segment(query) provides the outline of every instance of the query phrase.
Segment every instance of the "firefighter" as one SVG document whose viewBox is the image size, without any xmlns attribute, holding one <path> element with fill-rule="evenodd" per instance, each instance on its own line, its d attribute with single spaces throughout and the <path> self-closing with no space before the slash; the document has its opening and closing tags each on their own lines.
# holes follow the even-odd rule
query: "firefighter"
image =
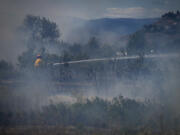
<svg viewBox="0 0 180 135">
<path fill-rule="evenodd" d="M 39 54 L 38 54 L 35 61 L 34 66 L 35 68 L 39 68 L 42 67 L 43 63 L 42 56 Z"/>
</svg>

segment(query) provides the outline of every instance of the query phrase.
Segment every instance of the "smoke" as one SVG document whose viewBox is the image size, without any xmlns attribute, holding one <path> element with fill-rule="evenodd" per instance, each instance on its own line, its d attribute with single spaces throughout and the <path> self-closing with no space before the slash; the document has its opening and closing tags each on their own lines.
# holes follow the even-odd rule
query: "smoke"
<svg viewBox="0 0 180 135">
<path fill-rule="evenodd" d="M 175 59 L 171 59 L 164 61 L 159 62 L 159 68 L 160 66 L 162 71 L 163 69 L 164 80 L 162 84 L 162 91 L 160 96 L 162 99 L 163 103 L 168 105 L 170 109 L 173 109 L 176 113 L 180 113 L 180 109 L 178 104 L 180 96 L 179 98 L 180 80 L 180 69 L 179 71 L 180 63 L 179 58 Z"/>
<path fill-rule="evenodd" d="M 18 62 L 17 61 L 17 59 L 18 55 L 19 55 L 25 50 L 24 41 L 24 34 L 22 39 L 21 36 L 23 36 L 18 33 L 16 28 L 18 27 L 17 24 L 12 24 L 12 21 L 14 20 L 8 20 L 8 24 L 6 24 L 7 22 L 3 20 L 0 25 L 4 27 L 1 29 L 0 38 L 0 44 L 1 44 L 0 48 L 1 52 L 0 55 L 0 59 L 4 59 L 14 63 Z"/>
<path fill-rule="evenodd" d="M 105 83 L 99 86 L 93 84 L 87 88 L 79 88 L 80 95 L 88 98 L 89 97 L 99 96 L 103 98 L 112 98 L 118 95 L 122 95 L 126 97 L 145 100 L 146 98 L 169 104 L 173 108 L 176 110 L 180 110 L 177 104 L 179 101 L 179 83 L 180 79 L 179 74 L 179 60 L 176 58 L 169 61 L 167 55 L 167 60 L 163 60 L 158 58 L 155 58 L 154 62 L 156 66 L 156 70 L 158 69 L 162 75 L 157 75 L 157 72 L 155 72 L 150 75 L 142 75 L 144 74 L 134 75 L 133 79 L 124 77 L 119 79 L 116 75 L 108 75 L 113 79 L 108 82 L 109 86 L 107 87 Z M 71 14 L 72 12 L 65 13 L 63 5 L 61 6 L 60 10 L 56 10 L 60 7 L 56 7 L 56 9 L 49 13 L 46 11 L 47 3 L 40 12 L 39 6 L 32 8 L 35 5 L 30 2 L 28 3 L 30 8 L 26 9 L 27 5 L 18 5 L 14 6 L 19 10 L 16 12 L 11 3 L 11 8 L 10 12 L 3 8 L 3 13 L 5 13 L 2 17 L 2 21 L 0 25 L 1 26 L 0 41 L 1 46 L 0 47 L 1 52 L 0 57 L 1 58 L 12 61 L 15 63 L 17 62 L 17 58 L 26 48 L 25 44 L 27 40 L 28 35 L 21 35 L 17 32 L 17 28 L 21 25 L 24 18 L 26 14 L 33 14 L 37 15 L 46 16 L 51 20 L 56 22 L 59 26 L 62 35 L 61 39 L 71 43 L 77 42 L 84 43 L 88 40 L 90 36 L 89 31 L 84 31 L 80 29 L 86 22 L 88 17 L 83 19 L 79 19 L 78 15 L 82 17 L 82 14 L 77 13 Z M 42 72 L 40 77 L 34 73 L 28 71 L 26 75 L 22 80 L 25 80 L 24 84 L 13 93 L 24 99 L 23 103 L 25 107 L 33 108 L 37 108 L 45 104 L 51 100 L 57 103 L 59 98 L 61 102 L 67 100 L 74 103 L 76 99 L 81 97 L 76 95 L 70 92 L 68 94 L 64 93 L 58 96 L 56 92 L 57 88 L 52 84 L 52 81 L 48 74 Z M 124 43 L 120 42 L 118 34 L 101 31 L 98 38 L 102 41 L 102 44 L 117 44 L 123 47 L 128 43 L 124 39 Z M 163 49 L 165 43 L 172 40 L 166 35 L 162 36 L 160 40 L 158 34 L 154 36 L 152 35 L 146 37 L 149 44 L 153 45 L 157 45 Z M 48 50 L 53 53 L 58 53 L 56 49 L 48 47 Z M 6 8 L 9 3 L 3 2 Z M 76 18 L 71 18 L 74 14 L 76 15 Z M 62 87 L 58 88 L 58 90 L 61 91 Z M 37 5 L 42 5 L 38 1 Z M 51 4 L 51 10 L 53 7 Z"/>
<path fill-rule="evenodd" d="M 164 54 L 144 55 L 144 64 L 149 66 L 148 69 L 152 71 L 149 73 L 145 73 L 141 71 L 137 74 L 133 74 L 132 77 L 126 77 L 126 76 L 119 78 L 115 75 L 117 74 L 112 75 L 110 70 L 108 71 L 106 81 L 102 82 L 99 82 L 98 78 L 102 78 L 102 75 L 96 73 L 96 82 L 91 84 L 87 87 L 82 87 L 77 90 L 73 89 L 81 96 L 75 96 L 70 92 L 72 97 L 71 101 L 75 102 L 74 98 L 83 99 L 87 98 L 91 99 L 94 97 L 99 97 L 105 99 L 110 100 L 119 95 L 121 95 L 125 97 L 143 101 L 148 100 L 167 106 L 176 113 L 180 113 L 179 107 L 178 102 L 179 104 L 179 99 L 180 77 L 180 73 L 179 69 L 180 65 L 179 56 L 176 52 L 175 54 Z M 73 64 L 83 62 L 87 63 L 94 61 L 110 60 L 108 59 L 92 59 L 85 61 L 75 61 L 68 64 Z M 123 58 L 127 60 L 130 59 L 138 59 L 137 56 L 132 56 Z M 56 103 L 58 103 L 58 98 L 55 96 Z M 122 57 L 117 62 L 121 63 Z M 148 64 L 146 63 L 154 63 L 152 64 Z"/>
</svg>

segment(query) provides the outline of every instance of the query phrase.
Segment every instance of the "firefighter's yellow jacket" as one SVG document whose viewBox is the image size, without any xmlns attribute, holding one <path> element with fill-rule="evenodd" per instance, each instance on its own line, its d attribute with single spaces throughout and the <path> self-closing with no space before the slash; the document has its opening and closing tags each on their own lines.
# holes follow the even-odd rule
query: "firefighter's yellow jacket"
<svg viewBox="0 0 180 135">
<path fill-rule="evenodd" d="M 34 67 L 38 68 L 36 67 L 41 67 L 42 65 L 42 59 L 41 58 L 37 58 L 34 64 Z"/>
</svg>

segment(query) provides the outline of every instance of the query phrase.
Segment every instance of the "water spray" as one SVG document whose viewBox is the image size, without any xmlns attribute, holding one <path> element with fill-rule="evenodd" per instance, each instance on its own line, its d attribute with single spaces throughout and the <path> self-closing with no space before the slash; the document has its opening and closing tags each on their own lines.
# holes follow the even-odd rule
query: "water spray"
<svg viewBox="0 0 180 135">
<path fill-rule="evenodd" d="M 142 57 L 143 58 L 176 58 L 180 56 L 180 55 L 176 53 L 172 53 L 170 54 L 152 54 L 140 56 L 141 55 L 126 56 L 116 57 L 106 58 L 102 58 L 88 59 L 75 61 L 71 61 L 58 63 L 53 63 L 53 66 L 57 66 L 61 65 L 70 64 L 87 63 L 92 62 L 109 61 L 122 60 L 129 60 L 138 59 Z"/>
</svg>

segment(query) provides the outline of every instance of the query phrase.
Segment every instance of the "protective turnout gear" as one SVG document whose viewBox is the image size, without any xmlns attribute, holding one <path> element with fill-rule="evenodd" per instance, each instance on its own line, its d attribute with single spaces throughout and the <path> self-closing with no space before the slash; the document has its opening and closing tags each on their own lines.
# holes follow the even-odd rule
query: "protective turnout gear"
<svg viewBox="0 0 180 135">
<path fill-rule="evenodd" d="M 41 67 L 43 62 L 42 59 L 41 55 L 37 55 L 37 59 L 35 60 L 34 67 L 39 68 L 37 67 Z"/>
</svg>

